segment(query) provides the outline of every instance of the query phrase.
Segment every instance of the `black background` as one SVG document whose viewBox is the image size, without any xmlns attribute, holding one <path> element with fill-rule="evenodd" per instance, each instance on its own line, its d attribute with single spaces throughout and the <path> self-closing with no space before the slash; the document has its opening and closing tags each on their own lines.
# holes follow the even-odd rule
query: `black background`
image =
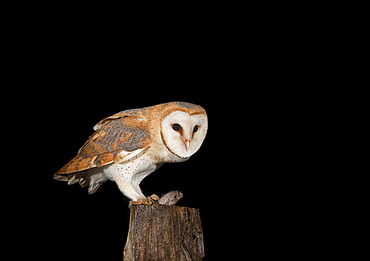
<svg viewBox="0 0 370 261">
<path fill-rule="evenodd" d="M 194 26 L 195 30 L 188 30 L 187 23 L 171 29 L 166 21 L 159 27 L 146 25 L 136 32 L 128 26 L 119 30 L 97 25 L 81 26 L 65 26 L 64 20 L 48 25 L 46 21 L 31 25 L 24 23 L 13 39 L 11 57 L 7 63 L 9 74 L 8 93 L 2 97 L 5 103 L 9 98 L 9 106 L 3 109 L 6 124 L 2 131 L 16 136 L 14 144 L 6 153 L 15 161 L 12 165 L 14 175 L 3 175 L 3 182 L 10 190 L 6 196 L 12 199 L 10 217 L 16 224 L 9 241 L 19 246 L 13 256 L 24 255 L 42 260 L 121 260 L 128 229 L 129 215 L 128 202 L 113 182 L 106 182 L 94 195 L 88 195 L 86 189 L 53 180 L 53 174 L 72 158 L 93 132 L 92 127 L 103 118 L 123 110 L 148 106 L 171 101 L 184 101 L 198 104 L 206 109 L 209 119 L 209 131 L 201 149 L 187 162 L 176 164 L 166 164 L 143 180 L 141 187 L 145 195 L 155 193 L 160 195 L 176 188 L 184 193 L 181 205 L 199 208 L 204 232 L 206 261 L 216 260 L 225 255 L 231 260 L 238 260 L 242 256 L 270 257 L 294 255 L 291 250 L 301 248 L 299 239 L 308 225 L 300 219 L 310 215 L 299 208 L 306 200 L 296 196 L 312 177 L 305 174 L 310 166 L 306 163 L 301 164 L 299 152 L 307 137 L 298 137 L 297 133 L 310 127 L 299 121 L 306 115 L 298 112 L 298 108 L 305 102 L 306 92 L 301 89 L 310 84 L 310 79 L 299 65 L 299 60 L 304 59 L 298 38 L 294 49 L 287 40 L 292 31 L 285 33 L 271 23 L 261 29 L 262 22 L 251 21 L 245 28 L 238 17 L 234 17 L 228 25 L 221 19 Z"/>
</svg>

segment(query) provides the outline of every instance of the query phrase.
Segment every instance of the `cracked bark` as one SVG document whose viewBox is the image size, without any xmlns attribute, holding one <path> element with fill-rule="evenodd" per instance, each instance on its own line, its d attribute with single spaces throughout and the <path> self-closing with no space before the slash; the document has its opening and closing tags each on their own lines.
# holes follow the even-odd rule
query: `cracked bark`
<svg viewBox="0 0 370 261">
<path fill-rule="evenodd" d="M 151 206 L 143 205 L 130 205 L 130 221 L 128 234 L 126 244 L 124 248 L 124 261 L 139 261 L 158 260 L 168 261 L 172 260 L 181 261 L 201 261 L 205 255 L 204 248 L 203 232 L 199 213 L 199 209 L 169 205 L 161 205 L 155 200 Z"/>
</svg>

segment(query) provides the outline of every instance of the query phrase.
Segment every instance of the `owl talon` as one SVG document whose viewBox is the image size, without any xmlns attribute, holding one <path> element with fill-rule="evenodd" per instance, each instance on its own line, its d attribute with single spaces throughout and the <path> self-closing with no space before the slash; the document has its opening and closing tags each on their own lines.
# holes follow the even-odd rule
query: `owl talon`
<svg viewBox="0 0 370 261">
<path fill-rule="evenodd" d="M 129 208 L 132 205 L 153 205 L 153 202 L 159 200 L 159 197 L 156 195 L 154 194 L 144 199 L 140 199 L 136 201 L 130 201 L 129 204 Z"/>
<path fill-rule="evenodd" d="M 130 201 L 129 204 L 129 208 L 132 205 L 152 205 L 153 203 L 149 197 L 147 198 L 136 201 Z"/>
<path fill-rule="evenodd" d="M 159 196 L 155 195 L 157 194 L 153 194 L 148 198 L 150 198 L 155 201 L 158 201 L 159 200 Z"/>
</svg>

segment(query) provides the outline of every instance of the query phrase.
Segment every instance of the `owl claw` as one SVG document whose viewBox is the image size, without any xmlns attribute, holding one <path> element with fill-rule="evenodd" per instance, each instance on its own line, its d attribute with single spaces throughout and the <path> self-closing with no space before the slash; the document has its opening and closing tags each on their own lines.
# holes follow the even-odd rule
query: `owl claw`
<svg viewBox="0 0 370 261">
<path fill-rule="evenodd" d="M 132 205 L 153 205 L 154 200 L 155 201 L 158 201 L 159 199 L 159 197 L 157 195 L 153 194 L 151 196 L 147 197 L 144 199 L 140 199 L 136 201 L 130 201 L 129 204 L 129 208 Z"/>
<path fill-rule="evenodd" d="M 159 200 L 159 196 L 155 195 L 157 194 L 153 194 L 150 196 L 148 197 L 155 201 L 158 201 Z"/>
</svg>

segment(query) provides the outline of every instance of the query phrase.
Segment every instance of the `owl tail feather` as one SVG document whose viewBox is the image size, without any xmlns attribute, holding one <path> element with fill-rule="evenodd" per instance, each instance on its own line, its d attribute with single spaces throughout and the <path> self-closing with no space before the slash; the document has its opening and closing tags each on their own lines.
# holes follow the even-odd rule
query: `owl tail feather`
<svg viewBox="0 0 370 261">
<path fill-rule="evenodd" d="M 57 180 L 58 181 L 68 181 L 68 177 L 64 175 L 60 175 L 56 173 L 55 173 L 53 177 L 53 179 Z"/>
<path fill-rule="evenodd" d="M 102 176 L 104 175 L 100 174 L 91 175 L 87 172 L 85 171 L 81 171 L 83 172 L 71 173 L 66 175 L 58 174 L 59 173 L 54 174 L 53 178 L 58 181 L 63 181 L 68 182 L 68 185 L 72 185 L 78 182 L 81 187 L 83 188 L 88 186 L 88 194 L 92 194 L 96 192 L 98 189 L 107 179 Z"/>
<path fill-rule="evenodd" d="M 68 182 L 68 185 L 72 185 L 78 182 L 81 186 L 81 187 L 85 187 L 89 185 L 90 179 L 90 175 L 87 175 L 86 171 L 82 171 L 82 172 L 66 174 L 61 174 L 55 173 L 53 177 L 53 179 L 57 180 L 58 181 L 63 181 Z"/>
</svg>

